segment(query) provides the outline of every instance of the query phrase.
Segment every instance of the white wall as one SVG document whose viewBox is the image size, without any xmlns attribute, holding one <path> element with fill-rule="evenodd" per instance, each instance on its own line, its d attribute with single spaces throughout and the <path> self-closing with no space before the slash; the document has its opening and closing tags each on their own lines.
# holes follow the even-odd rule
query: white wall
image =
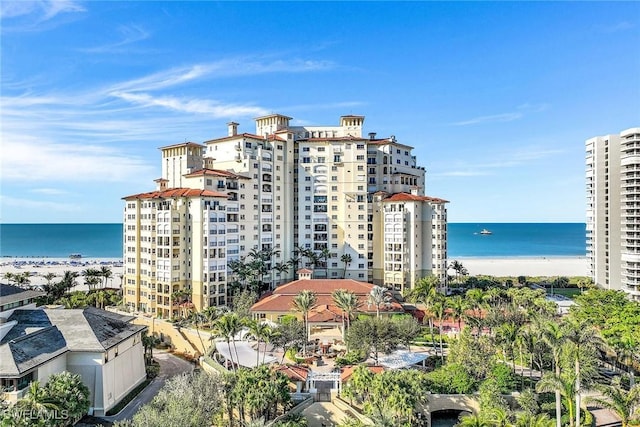
<svg viewBox="0 0 640 427">
<path fill-rule="evenodd" d="M 144 350 L 140 338 L 140 334 L 136 334 L 137 338 L 135 344 L 133 337 L 118 345 L 118 356 L 110 358 L 108 362 L 102 367 L 102 381 L 103 385 L 102 390 L 104 398 L 104 410 L 105 412 L 114 406 L 134 388 L 146 379 L 146 373 L 144 363 Z"/>
<path fill-rule="evenodd" d="M 37 371 L 36 380 L 40 382 L 40 384 L 44 386 L 47 382 L 49 378 L 52 374 L 60 373 L 67 370 L 67 353 L 63 353 L 63 354 L 57 357 L 38 367 Z"/>
</svg>

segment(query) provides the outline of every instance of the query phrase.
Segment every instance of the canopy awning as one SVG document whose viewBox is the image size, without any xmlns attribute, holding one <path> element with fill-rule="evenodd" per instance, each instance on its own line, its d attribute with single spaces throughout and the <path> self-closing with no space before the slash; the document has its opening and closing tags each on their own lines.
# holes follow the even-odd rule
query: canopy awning
<svg viewBox="0 0 640 427">
<path fill-rule="evenodd" d="M 240 365 L 240 366 L 252 368 L 262 364 L 270 364 L 276 362 L 278 358 L 267 355 L 266 356 L 260 351 L 258 364 L 256 364 L 257 352 L 248 342 L 242 341 L 235 341 L 235 347 L 233 342 L 230 343 L 231 354 L 229 351 L 229 347 L 225 341 L 216 341 L 216 350 L 227 360 L 231 361 Z M 238 357 L 236 357 L 236 350 L 237 348 Z"/>
<path fill-rule="evenodd" d="M 424 353 L 416 353 L 405 350 L 398 350 L 388 355 L 384 356 L 379 359 L 379 363 L 386 368 L 391 369 L 400 369 L 407 368 L 418 363 L 425 361 L 429 356 Z"/>
</svg>

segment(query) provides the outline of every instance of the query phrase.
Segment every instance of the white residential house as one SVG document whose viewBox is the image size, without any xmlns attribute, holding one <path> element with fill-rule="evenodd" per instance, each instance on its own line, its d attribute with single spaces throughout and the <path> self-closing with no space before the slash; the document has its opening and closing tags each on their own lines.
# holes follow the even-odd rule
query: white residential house
<svg viewBox="0 0 640 427">
<path fill-rule="evenodd" d="M 84 384 L 89 388 L 91 405 L 88 413 L 99 416 L 104 415 L 146 378 L 142 334 L 146 327 L 132 324 L 129 317 L 93 308 L 80 309 L 37 309 L 17 310 L 5 321 L 0 344 L 0 382 L 4 399 L 13 404 L 27 393 L 29 383 L 36 380 L 45 385 L 51 374 L 67 371 L 80 375 Z"/>
</svg>

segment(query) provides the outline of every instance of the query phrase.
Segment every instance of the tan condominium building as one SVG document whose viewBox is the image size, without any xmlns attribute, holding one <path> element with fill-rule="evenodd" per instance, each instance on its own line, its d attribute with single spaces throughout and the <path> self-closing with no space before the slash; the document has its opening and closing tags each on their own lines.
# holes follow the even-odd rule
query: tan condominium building
<svg viewBox="0 0 640 427">
<path fill-rule="evenodd" d="M 425 169 L 418 165 L 411 146 L 398 142 L 395 137 L 377 138 L 375 133 L 362 136 L 364 116 L 342 116 L 337 126 L 294 126 L 290 117 L 274 114 L 255 119 L 255 133 L 240 133 L 236 122 L 229 122 L 227 135 L 200 143 L 190 142 L 162 147 L 162 172 L 154 191 L 124 197 L 124 299 L 130 310 L 169 318 L 213 306 L 226 305 L 236 289 L 265 290 L 293 280 L 300 267 L 312 269 L 314 279 L 351 279 L 382 285 L 401 292 L 413 287 L 420 278 L 433 274 L 445 280 L 447 253 L 447 200 L 425 196 Z"/>
<path fill-rule="evenodd" d="M 621 133 L 590 138 L 585 143 L 586 147 L 587 237 L 587 254 L 590 264 L 591 276 L 595 283 L 603 288 L 621 290 L 625 292 L 634 300 L 640 300 L 640 127 L 623 130 Z"/>
</svg>

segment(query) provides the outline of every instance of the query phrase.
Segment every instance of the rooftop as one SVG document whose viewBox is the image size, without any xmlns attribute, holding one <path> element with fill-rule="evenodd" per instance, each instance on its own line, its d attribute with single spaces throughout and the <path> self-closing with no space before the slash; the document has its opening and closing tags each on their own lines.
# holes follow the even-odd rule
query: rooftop
<svg viewBox="0 0 640 427">
<path fill-rule="evenodd" d="M 45 309 L 15 310 L 9 318 L 7 323 L 16 322 L 0 342 L 0 375 L 8 376 L 17 375 L 43 363 L 60 354 L 69 351 L 103 352 L 146 328 L 147 327 L 128 323 L 133 318 L 93 308 L 84 309 Z"/>
</svg>

